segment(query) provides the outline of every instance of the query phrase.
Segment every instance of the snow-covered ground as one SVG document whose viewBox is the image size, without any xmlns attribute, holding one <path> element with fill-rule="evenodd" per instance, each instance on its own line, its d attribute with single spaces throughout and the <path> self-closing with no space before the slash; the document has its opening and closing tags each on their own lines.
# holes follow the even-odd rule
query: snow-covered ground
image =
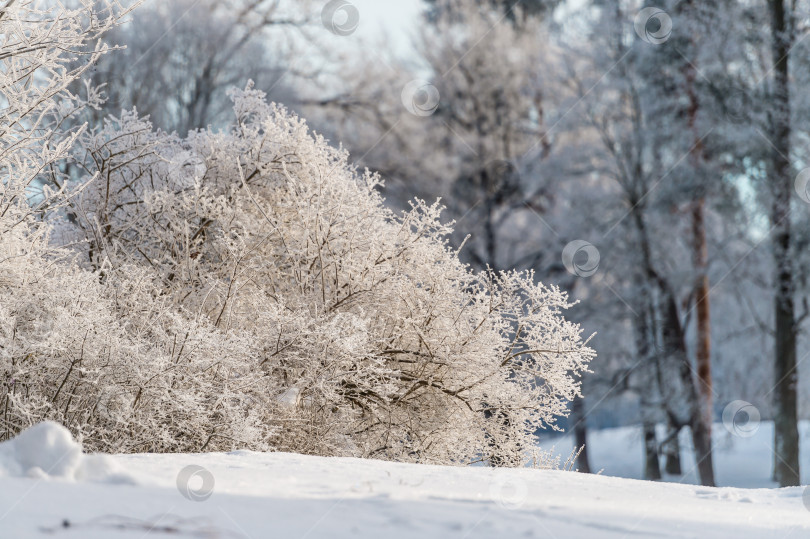
<svg viewBox="0 0 810 539">
<path fill-rule="evenodd" d="M 765 420 L 754 430 L 741 431 L 745 436 L 733 435 L 720 423 L 713 425 L 714 464 L 717 484 L 723 486 L 731 486 L 753 488 L 768 488 L 777 486 L 771 479 L 773 460 L 773 423 Z M 640 427 L 623 427 L 612 429 L 595 430 L 588 433 L 587 443 L 592 471 L 611 476 L 638 479 L 642 479 L 643 461 L 642 431 Z M 680 437 L 683 476 L 666 476 L 665 481 L 688 483 L 698 483 L 697 475 L 690 433 L 685 428 Z M 800 424 L 801 452 L 800 460 L 803 484 L 810 484 L 810 422 L 805 421 Z M 564 436 L 545 441 L 540 445 L 545 449 L 553 449 L 555 453 L 569 455 L 573 447 L 572 437 Z M 659 429 L 659 439 L 663 439 L 663 430 Z"/>
<path fill-rule="evenodd" d="M 763 538 L 807 537 L 810 532 L 810 513 L 803 504 L 803 488 L 773 489 L 707 488 L 556 471 L 461 468 L 401 464 L 366 460 L 241 452 L 195 455 L 138 455 L 89 458 L 78 453 L 57 427 L 44 427 L 27 441 L 0 444 L 0 538 L 50 537 L 100 539 L 156 537 L 245 538 L 251 539 L 337 537 L 383 538 L 404 537 L 434 538 L 585 537 L 706 537 Z"/>
</svg>

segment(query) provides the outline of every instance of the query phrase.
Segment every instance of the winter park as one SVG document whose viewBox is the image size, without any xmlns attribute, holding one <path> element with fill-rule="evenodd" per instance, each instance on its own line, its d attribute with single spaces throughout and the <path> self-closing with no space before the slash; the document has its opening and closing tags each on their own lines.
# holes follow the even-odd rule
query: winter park
<svg viewBox="0 0 810 539">
<path fill-rule="evenodd" d="M 805 538 L 810 529 L 810 187 L 810 0 L 0 0 L 0 538 L 540 538 Z"/>
</svg>

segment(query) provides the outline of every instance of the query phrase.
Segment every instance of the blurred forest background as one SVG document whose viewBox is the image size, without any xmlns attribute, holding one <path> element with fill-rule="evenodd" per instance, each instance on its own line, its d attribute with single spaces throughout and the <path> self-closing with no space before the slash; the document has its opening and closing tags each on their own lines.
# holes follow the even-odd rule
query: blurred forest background
<svg viewBox="0 0 810 539">
<path fill-rule="evenodd" d="M 582 302 L 568 314 L 591 334 L 598 354 L 566 426 L 584 443 L 587 429 L 643 424 L 646 446 L 645 476 L 654 479 L 688 465 L 679 462 L 678 431 L 690 430 L 703 483 L 712 485 L 711 429 L 733 402 L 745 401 L 764 419 L 775 419 L 774 476 L 782 485 L 799 484 L 798 419 L 808 419 L 807 340 L 810 191 L 810 103 L 806 89 L 810 74 L 810 6 L 802 0 L 658 0 L 654 3 L 624 0 L 435 0 L 429 1 L 149 0 L 106 39 L 127 49 L 103 57 L 91 75 L 96 83 L 108 83 L 106 106 L 94 112 L 97 120 L 135 108 L 161 129 L 184 136 L 191 130 L 226 125 L 229 87 L 244 87 L 250 78 L 274 100 L 303 116 L 314 129 L 347 148 L 357 166 L 382 173 L 385 198 L 393 208 L 404 208 L 412 198 L 443 199 L 447 219 L 458 222 L 453 243 L 473 268 L 532 269 L 539 281 L 560 286 Z M 580 456 L 579 469 L 587 471 L 587 450 Z M 656 434 L 655 424 L 666 424 L 665 435 Z"/>
</svg>

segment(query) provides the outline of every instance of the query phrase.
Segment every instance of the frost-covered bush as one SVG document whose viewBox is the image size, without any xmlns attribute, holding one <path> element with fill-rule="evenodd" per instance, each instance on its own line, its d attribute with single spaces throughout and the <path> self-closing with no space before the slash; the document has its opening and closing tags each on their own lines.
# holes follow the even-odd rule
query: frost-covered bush
<svg viewBox="0 0 810 539">
<path fill-rule="evenodd" d="M 84 102 L 64 89 L 88 67 L 68 68 L 74 58 L 86 54 L 91 62 L 108 49 L 99 39 L 126 12 L 113 3 L 90 1 L 76 2 L 77 9 L 67 9 L 54 2 L 25 0 L 5 3 L 0 14 L 0 284 L 0 441 L 11 437 L 24 428 L 45 419 L 58 420 L 83 438 L 88 449 L 115 451 L 171 451 L 240 446 L 269 449 L 274 403 L 268 401 L 264 377 L 245 384 L 255 354 L 237 332 L 223 333 L 206 320 L 184 312 L 154 284 L 152 274 L 134 265 L 106 263 L 92 272 L 75 264 L 75 255 L 50 245 L 51 220 L 61 208 L 67 208 L 85 185 L 66 185 L 65 157 L 84 127 L 70 120 L 83 106 L 92 106 L 98 94 L 92 88 Z"/>
<path fill-rule="evenodd" d="M 50 2 L 30 0 L 7 4 L 0 17 L 0 91 L 4 97 L 0 120 L 0 439 L 47 418 L 67 425 L 91 451 L 201 451 L 243 447 L 438 463 L 520 465 L 539 426 L 552 424 L 579 390 L 578 378 L 593 355 L 575 326 L 561 316 L 569 301 L 558 289 L 536 284 L 532 274 L 471 272 L 445 242 L 452 227 L 439 221 L 441 206 L 416 200 L 411 210 L 396 216 L 382 204 L 378 176 L 352 168 L 346 153 L 309 132 L 303 121 L 272 104 L 251 87 L 233 93 L 236 119 L 228 132 L 197 131 L 185 139 L 155 131 L 133 111 L 88 130 L 73 120 L 83 107 L 98 105 L 98 90 L 88 86 L 84 101 L 65 90 L 87 67 L 67 68 L 80 53 L 95 59 L 107 49 L 98 38 L 119 20 L 116 5 L 84 0 L 72 12 Z"/>
<path fill-rule="evenodd" d="M 499 465 L 519 465 L 539 426 L 552 425 L 578 391 L 578 377 L 594 354 L 580 338 L 580 329 L 561 316 L 569 301 L 559 289 L 536 284 L 532 274 L 471 272 L 445 242 L 452 227 L 439 221 L 440 205 L 415 200 L 410 211 L 397 216 L 387 209 L 377 191 L 379 177 L 353 169 L 345 151 L 331 147 L 299 118 L 265 101 L 263 93 L 250 88 L 233 92 L 235 123 L 227 132 L 199 131 L 184 139 L 150 130 L 149 123 L 128 112 L 84 136 L 77 159 L 88 175 L 104 178 L 89 185 L 73 205 L 75 234 L 86 243 L 85 259 L 89 268 L 135 264 L 150 274 L 176 308 L 199 314 L 225 334 L 247 334 L 255 355 L 244 361 L 246 386 L 268 380 L 276 410 L 264 416 L 276 432 L 271 444 L 278 450 L 440 463 L 464 463 L 480 460 Z"/>
<path fill-rule="evenodd" d="M 98 274 L 79 268 L 66 259 L 56 259 L 57 253 L 30 248 L 31 237 L 4 238 L 0 250 L 0 439 L 8 439 L 24 428 L 49 418 L 72 428 L 88 449 L 115 452 L 156 451 L 190 451 L 238 446 L 269 449 L 272 402 L 268 404 L 265 388 L 255 381 L 253 387 L 244 387 L 251 355 L 238 335 L 226 336 L 206 322 L 197 323 L 157 294 L 145 272 L 132 266 L 109 272 L 101 285 Z"/>
</svg>

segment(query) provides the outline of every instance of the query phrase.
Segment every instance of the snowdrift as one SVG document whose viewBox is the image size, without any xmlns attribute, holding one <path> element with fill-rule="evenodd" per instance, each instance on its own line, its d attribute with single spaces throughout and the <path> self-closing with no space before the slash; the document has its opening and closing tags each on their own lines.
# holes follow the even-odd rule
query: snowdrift
<svg viewBox="0 0 810 539">
<path fill-rule="evenodd" d="M 0 443 L 0 477 L 28 477 L 41 479 L 52 478 L 67 480 L 118 483 L 132 482 L 131 478 L 124 474 L 113 459 L 107 455 L 95 454 L 88 455 L 83 453 L 81 445 L 75 441 L 69 431 L 63 426 L 51 421 L 44 421 L 24 431 L 14 439 Z"/>
<path fill-rule="evenodd" d="M 0 446 L 3 473 L 0 477 L 0 536 L 18 539 L 41 537 L 43 533 L 86 539 L 125 537 L 261 538 L 270 537 L 436 538 L 583 537 L 710 537 L 763 538 L 804 537 L 810 534 L 810 513 L 802 503 L 803 488 L 769 489 L 707 488 L 690 485 L 665 484 L 559 471 L 428 466 L 346 458 L 312 457 L 292 454 L 244 452 L 199 454 L 125 455 L 98 458 L 77 452 L 77 446 L 57 424 L 43 424 L 23 433 L 19 438 Z M 109 484 L 114 475 L 106 466 L 110 464 L 127 471 L 133 484 Z"/>
</svg>

